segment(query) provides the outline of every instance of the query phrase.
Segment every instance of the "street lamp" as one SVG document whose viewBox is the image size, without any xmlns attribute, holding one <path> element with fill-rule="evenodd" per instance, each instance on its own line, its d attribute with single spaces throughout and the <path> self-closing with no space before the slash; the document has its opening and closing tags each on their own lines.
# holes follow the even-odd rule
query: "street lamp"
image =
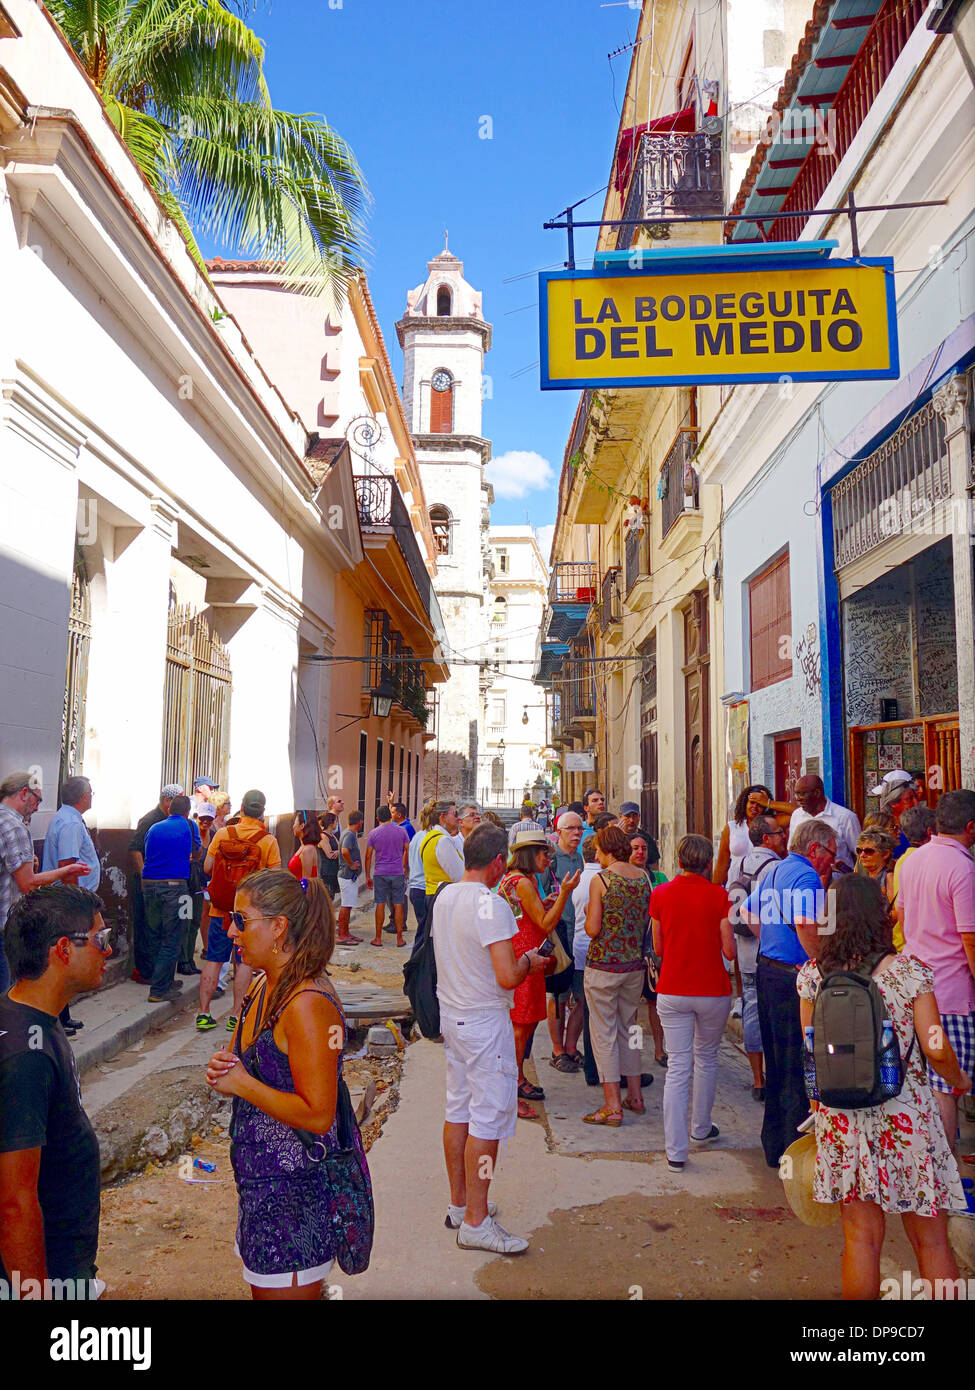
<svg viewBox="0 0 975 1390">
<path fill-rule="evenodd" d="M 372 691 L 372 714 L 381 719 L 389 718 L 393 697 L 379 688 Z"/>
</svg>

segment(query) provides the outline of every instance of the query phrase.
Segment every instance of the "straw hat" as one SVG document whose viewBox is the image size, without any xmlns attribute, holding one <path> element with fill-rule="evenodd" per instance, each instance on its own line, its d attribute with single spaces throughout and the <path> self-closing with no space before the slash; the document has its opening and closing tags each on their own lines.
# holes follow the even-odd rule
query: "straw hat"
<svg viewBox="0 0 975 1390">
<path fill-rule="evenodd" d="M 536 848 L 553 849 L 544 832 L 540 830 L 527 829 L 518 832 L 510 848 L 514 850 L 528 847 Z"/>
<path fill-rule="evenodd" d="M 813 1199 L 813 1182 L 816 1153 L 816 1142 L 813 1133 L 806 1133 L 788 1147 L 779 1162 L 779 1173 L 783 1183 L 787 1200 L 793 1212 L 804 1225 L 816 1227 L 831 1225 L 840 1217 L 839 1203 L 820 1203 Z"/>
</svg>

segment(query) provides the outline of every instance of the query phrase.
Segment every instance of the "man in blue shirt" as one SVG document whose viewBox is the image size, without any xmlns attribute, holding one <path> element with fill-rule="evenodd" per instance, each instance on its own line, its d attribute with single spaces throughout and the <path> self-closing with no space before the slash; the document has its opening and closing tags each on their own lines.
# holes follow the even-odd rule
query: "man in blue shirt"
<svg viewBox="0 0 975 1390">
<path fill-rule="evenodd" d="M 558 1071 L 575 1073 L 581 1066 L 570 1053 L 575 1051 L 582 1025 L 582 1003 L 577 1001 L 571 1012 L 575 1015 L 570 1048 L 568 1009 L 570 1001 L 574 972 L 571 966 L 564 971 L 546 978 L 548 1025 L 553 1048 L 551 1063 Z M 557 893 L 559 885 L 567 876 L 583 869 L 584 863 L 579 847 L 583 829 L 581 817 L 568 811 L 560 817 L 557 838 L 544 891 Z M 556 929 L 567 955 L 572 958 L 575 921 L 575 912 L 570 895 Z"/>
<path fill-rule="evenodd" d="M 77 776 L 66 779 L 61 789 L 61 806 L 52 819 L 45 837 L 42 859 L 42 871 L 54 870 L 79 860 L 88 866 L 88 872 L 76 880 L 76 885 L 97 894 L 100 881 L 101 866 L 99 857 L 83 817 L 92 805 L 93 794 L 91 784 L 87 778 Z M 62 1025 L 70 1038 L 84 1025 L 72 1018 L 66 1005 L 60 1016 Z"/>
<path fill-rule="evenodd" d="M 168 817 L 152 826 L 146 836 L 142 879 L 149 948 L 155 961 L 148 997 L 150 1003 L 164 1002 L 177 998 L 183 983 L 175 980 L 175 971 L 186 923 L 192 916 L 192 895 L 187 891 L 191 860 L 198 858 L 202 848 L 198 827 L 189 819 L 190 799 L 183 794 L 172 798 Z"/>
<path fill-rule="evenodd" d="M 794 836 L 787 857 L 769 870 L 745 902 L 740 913 L 760 941 L 756 975 L 758 1011 L 765 1062 L 765 1113 L 761 1142 L 769 1167 L 777 1167 L 782 1154 L 797 1137 L 797 1127 L 807 1117 L 809 1109 L 804 1087 L 802 1061 L 803 1038 L 800 1020 L 796 978 L 799 967 L 817 954 L 820 932 L 826 929 L 825 890 L 837 852 L 835 830 L 825 822 L 813 818 L 803 823 Z"/>
<path fill-rule="evenodd" d="M 41 870 L 48 871 L 76 861 L 83 861 L 88 867 L 88 873 L 78 878 L 76 886 L 97 892 L 100 881 L 100 860 L 83 817 L 92 805 L 93 795 L 91 784 L 85 777 L 67 778 L 61 789 L 61 806 L 52 819 L 45 836 Z"/>
</svg>

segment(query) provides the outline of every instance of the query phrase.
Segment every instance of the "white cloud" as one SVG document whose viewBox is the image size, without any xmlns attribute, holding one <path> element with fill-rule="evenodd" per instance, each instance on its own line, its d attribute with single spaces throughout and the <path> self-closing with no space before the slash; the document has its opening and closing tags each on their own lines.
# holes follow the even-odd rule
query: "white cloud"
<svg viewBox="0 0 975 1390">
<path fill-rule="evenodd" d="M 554 524 L 547 525 L 535 528 L 537 541 L 543 558 L 548 565 L 549 559 L 555 528 Z"/>
<path fill-rule="evenodd" d="M 488 481 L 492 483 L 497 497 L 507 499 L 519 499 L 531 492 L 549 487 L 554 481 L 554 471 L 550 463 L 537 452 L 514 450 L 502 454 L 492 459 L 487 466 L 486 475 Z"/>
</svg>

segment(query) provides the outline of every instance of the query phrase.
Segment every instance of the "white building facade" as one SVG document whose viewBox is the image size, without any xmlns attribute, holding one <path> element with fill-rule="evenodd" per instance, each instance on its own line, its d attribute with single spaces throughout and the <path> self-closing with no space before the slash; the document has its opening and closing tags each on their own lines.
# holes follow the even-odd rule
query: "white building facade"
<svg viewBox="0 0 975 1390">
<path fill-rule="evenodd" d="M 537 636 L 548 593 L 549 572 L 533 527 L 495 524 L 489 529 L 494 571 L 490 584 L 490 634 L 487 654 L 493 682 L 487 692 L 486 736 L 478 781 L 478 798 L 486 805 L 519 806 L 522 796 L 547 786 L 545 690 L 531 681 Z"/>
<path fill-rule="evenodd" d="M 488 586 L 491 566 L 488 532 L 493 491 L 483 472 L 491 456 L 490 443 L 482 435 L 483 360 L 491 345 L 491 326 L 483 319 L 480 294 L 464 279 L 462 262 L 446 249 L 427 264 L 427 280 L 408 294 L 406 313 L 396 326 L 404 357 L 403 402 L 413 440 L 437 551 L 436 590 L 445 627 L 450 680 L 440 688 L 433 741 L 426 755 L 425 784 L 430 795 L 472 800 L 477 794 L 479 755 L 484 739 L 485 694 L 490 675 L 479 667 L 487 635 Z"/>
<path fill-rule="evenodd" d="M 0 42 L 0 275 L 4 305 L 0 328 L 0 766 L 39 768 L 46 800 L 31 829 L 41 838 L 64 775 L 83 772 L 94 783 L 92 826 L 106 871 L 102 887 L 124 900 L 125 849 L 135 821 L 157 802 L 161 783 L 214 775 L 236 800 L 250 786 L 264 790 L 271 819 L 315 803 L 328 757 L 328 681 L 300 673 L 299 653 L 327 654 L 333 645 L 336 574 L 362 560 L 351 472 L 337 473 L 319 489 L 306 465 L 307 430 L 276 391 L 190 256 L 46 12 L 28 0 L 5 0 L 5 30 Z M 340 506 L 345 524 L 328 526 L 329 506 Z"/>
</svg>

